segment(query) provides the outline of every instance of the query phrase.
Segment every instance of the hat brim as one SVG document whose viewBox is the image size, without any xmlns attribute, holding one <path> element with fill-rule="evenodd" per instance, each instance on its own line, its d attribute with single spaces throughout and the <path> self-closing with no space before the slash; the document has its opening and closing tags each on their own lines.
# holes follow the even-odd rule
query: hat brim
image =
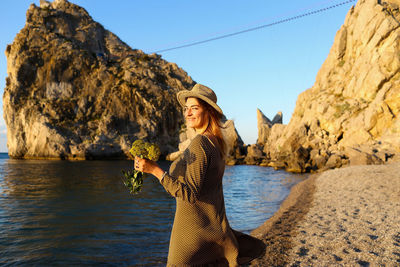
<svg viewBox="0 0 400 267">
<path fill-rule="evenodd" d="M 216 110 L 216 111 L 222 115 L 223 115 L 222 109 L 214 102 L 208 98 L 202 95 L 195 92 L 193 92 L 189 90 L 183 90 L 185 91 L 180 91 L 177 93 L 177 97 L 178 101 L 182 107 L 185 107 L 186 101 L 187 98 L 191 97 L 198 98 L 206 102 L 207 103 Z"/>
</svg>

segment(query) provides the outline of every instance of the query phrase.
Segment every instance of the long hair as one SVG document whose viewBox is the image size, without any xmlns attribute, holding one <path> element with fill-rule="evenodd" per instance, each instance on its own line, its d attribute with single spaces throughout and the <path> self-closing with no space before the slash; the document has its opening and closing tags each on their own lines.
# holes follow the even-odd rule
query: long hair
<svg viewBox="0 0 400 267">
<path fill-rule="evenodd" d="M 219 147 L 221 154 L 222 157 L 225 157 L 226 151 L 226 144 L 222 134 L 221 128 L 224 128 L 221 124 L 222 114 L 219 113 L 219 112 L 206 102 L 200 99 L 198 99 L 200 104 L 203 106 L 206 111 L 206 115 L 208 118 L 208 125 L 205 131 L 211 134 L 216 138 L 218 147 Z"/>
</svg>

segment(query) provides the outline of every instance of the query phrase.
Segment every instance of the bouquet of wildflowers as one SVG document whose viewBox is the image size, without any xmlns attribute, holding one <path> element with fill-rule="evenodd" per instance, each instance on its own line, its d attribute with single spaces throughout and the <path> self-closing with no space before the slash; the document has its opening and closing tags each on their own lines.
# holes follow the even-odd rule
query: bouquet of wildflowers
<svg viewBox="0 0 400 267">
<path fill-rule="evenodd" d="M 132 147 L 129 152 L 135 157 L 136 156 L 142 158 L 148 159 L 153 161 L 157 161 L 160 155 L 160 149 L 157 145 L 153 143 L 149 143 L 139 139 L 133 142 Z M 140 192 L 142 188 L 143 183 L 143 179 L 144 173 L 140 171 L 134 170 L 127 171 L 121 170 L 124 176 L 123 181 L 124 185 L 128 188 L 131 194 L 136 194 Z"/>
</svg>

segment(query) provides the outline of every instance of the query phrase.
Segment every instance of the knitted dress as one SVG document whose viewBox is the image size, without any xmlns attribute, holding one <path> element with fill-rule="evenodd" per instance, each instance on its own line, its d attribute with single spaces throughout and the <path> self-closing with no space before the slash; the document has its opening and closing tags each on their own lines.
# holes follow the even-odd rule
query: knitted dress
<svg viewBox="0 0 400 267">
<path fill-rule="evenodd" d="M 169 173 L 160 181 L 167 192 L 176 198 L 176 210 L 174 222 L 171 234 L 167 266 L 199 266 L 209 264 L 217 266 L 238 266 L 237 260 L 239 252 L 238 243 L 234 232 L 230 227 L 226 216 L 222 184 L 222 180 L 225 168 L 225 163 L 218 149 L 206 135 L 197 135 L 191 142 L 189 146 L 180 157 L 171 164 Z"/>
</svg>

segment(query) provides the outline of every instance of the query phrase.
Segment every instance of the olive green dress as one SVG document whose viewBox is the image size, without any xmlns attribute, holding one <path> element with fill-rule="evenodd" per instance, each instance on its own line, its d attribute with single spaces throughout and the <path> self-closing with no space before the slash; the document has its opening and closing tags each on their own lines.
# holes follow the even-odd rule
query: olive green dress
<svg viewBox="0 0 400 267">
<path fill-rule="evenodd" d="M 191 142 L 189 146 L 180 157 L 171 164 L 169 173 L 160 181 L 167 192 L 176 198 L 176 210 L 174 222 L 171 234 L 167 266 L 200 266 L 204 265 L 221 266 L 238 266 L 239 245 L 236 236 L 249 236 L 232 230 L 226 216 L 222 184 L 222 180 L 225 168 L 225 163 L 219 151 L 210 138 L 204 135 L 197 135 Z"/>
</svg>

